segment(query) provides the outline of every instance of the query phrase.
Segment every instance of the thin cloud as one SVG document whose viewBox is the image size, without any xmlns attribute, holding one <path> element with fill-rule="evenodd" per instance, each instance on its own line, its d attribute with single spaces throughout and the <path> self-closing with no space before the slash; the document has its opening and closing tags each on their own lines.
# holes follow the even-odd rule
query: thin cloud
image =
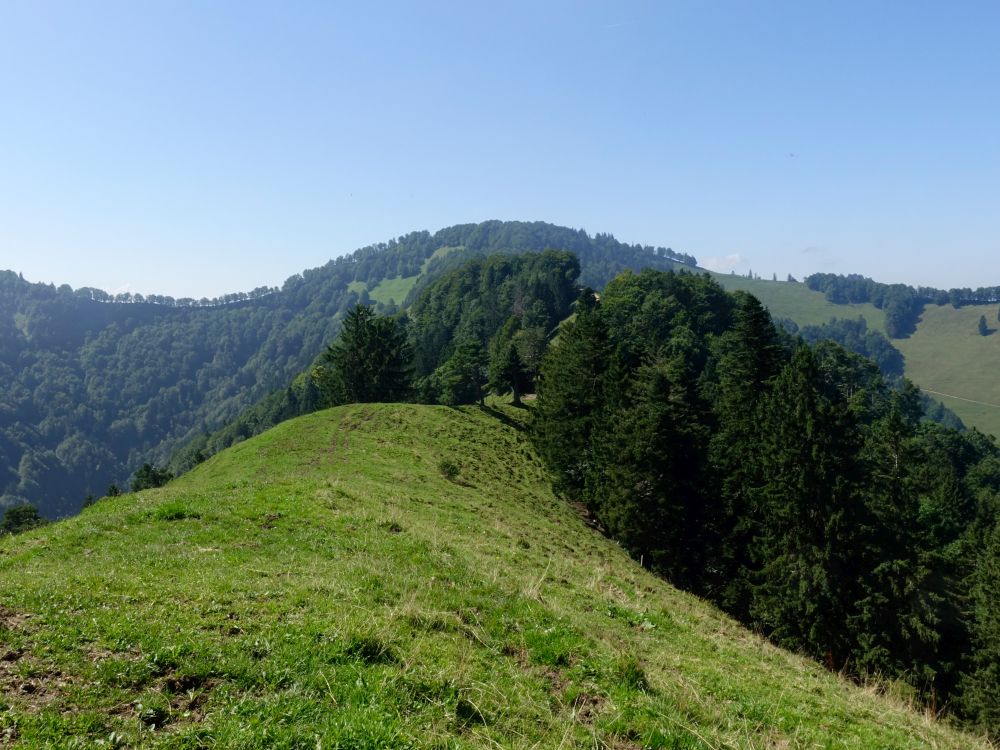
<svg viewBox="0 0 1000 750">
<path fill-rule="evenodd" d="M 720 257 L 710 257 L 703 260 L 700 264 L 702 267 L 715 272 L 728 272 L 743 267 L 745 260 L 740 253 L 734 253 Z"/>
</svg>

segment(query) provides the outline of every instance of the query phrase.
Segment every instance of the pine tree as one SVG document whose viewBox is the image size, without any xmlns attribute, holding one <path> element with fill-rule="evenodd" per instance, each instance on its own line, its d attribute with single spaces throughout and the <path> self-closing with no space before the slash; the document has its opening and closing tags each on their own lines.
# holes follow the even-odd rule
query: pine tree
<svg viewBox="0 0 1000 750">
<path fill-rule="evenodd" d="M 987 538 L 985 547 L 981 552 L 973 580 L 972 596 L 973 634 L 975 646 L 971 669 L 964 679 L 961 702 L 963 711 L 973 723 L 986 730 L 994 740 L 1000 740 L 1000 638 L 1000 609 L 997 605 L 997 598 L 1000 591 L 1000 524 L 997 524 Z"/>
<path fill-rule="evenodd" d="M 562 491 L 580 491 L 593 461 L 592 435 L 598 428 L 605 390 L 604 386 L 611 360 L 611 350 L 608 334 L 595 293 L 589 288 L 582 291 L 576 306 L 576 318 L 562 326 L 558 339 L 549 349 L 542 362 L 537 403 L 534 411 L 533 430 L 536 445 L 554 472 L 557 488 Z"/>
<path fill-rule="evenodd" d="M 931 698 L 936 675 L 936 656 L 940 635 L 937 630 L 942 601 L 931 585 L 932 567 L 940 571 L 922 524 L 920 496 L 928 489 L 921 485 L 916 469 L 923 459 L 919 442 L 915 438 L 920 415 L 919 392 L 909 383 L 893 395 L 888 413 L 868 428 L 862 453 L 867 480 L 864 493 L 866 513 L 856 521 L 860 535 L 856 553 L 860 561 L 861 587 L 850 621 L 854 647 L 853 662 L 859 670 L 870 673 L 904 675 Z"/>
<path fill-rule="evenodd" d="M 476 340 L 466 340 L 457 345 L 451 357 L 432 374 L 431 381 L 433 394 L 440 403 L 448 405 L 469 404 L 482 401 L 488 377 L 488 360 L 481 344 Z"/>
<path fill-rule="evenodd" d="M 394 319 L 377 317 L 371 307 L 359 304 L 350 310 L 345 318 L 340 336 L 327 350 L 322 357 L 324 365 L 314 371 L 314 380 L 324 393 L 328 404 L 344 403 L 387 402 L 404 400 L 410 394 L 410 348 L 403 331 Z"/>
<path fill-rule="evenodd" d="M 762 425 L 757 468 L 766 483 L 751 491 L 751 500 L 759 510 L 760 526 L 753 550 L 758 567 L 750 614 L 781 645 L 807 652 L 831 666 L 841 666 L 852 649 L 846 624 L 852 603 L 858 599 L 855 580 L 856 525 L 863 512 L 858 490 L 859 468 L 855 460 L 858 438 L 851 414 L 835 392 L 829 391 L 813 351 L 801 346 L 775 380 L 774 387 L 757 412 Z"/>
<path fill-rule="evenodd" d="M 588 476 L 586 496 L 600 521 L 620 544 L 677 585 L 690 589 L 700 589 L 710 547 L 707 524 L 708 498 L 704 492 L 709 430 L 706 417 L 707 408 L 698 394 L 697 347 L 702 343 L 687 327 L 677 327 L 671 341 L 657 361 L 640 367 L 626 388 L 628 395 L 605 423 L 601 438 L 594 443 L 594 469 Z"/>
<path fill-rule="evenodd" d="M 713 406 L 717 427 L 711 439 L 709 458 L 717 490 L 714 494 L 717 499 L 710 522 L 716 536 L 712 565 L 715 581 L 706 581 L 711 588 L 706 592 L 732 614 L 744 618 L 748 617 L 750 560 L 747 555 L 755 533 L 755 517 L 749 499 L 749 491 L 763 482 L 758 472 L 759 465 L 750 458 L 756 451 L 761 439 L 757 405 L 767 394 L 771 383 L 780 370 L 785 356 L 769 314 L 756 298 L 748 294 L 738 293 L 732 328 L 713 342 L 714 369 L 718 380 L 714 393 Z"/>
</svg>

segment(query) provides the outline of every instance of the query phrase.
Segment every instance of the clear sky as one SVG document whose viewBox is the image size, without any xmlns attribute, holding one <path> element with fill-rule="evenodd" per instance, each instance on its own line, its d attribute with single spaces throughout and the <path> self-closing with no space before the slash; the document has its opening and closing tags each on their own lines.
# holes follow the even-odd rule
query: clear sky
<svg viewBox="0 0 1000 750">
<path fill-rule="evenodd" d="M 688 252 L 715 270 L 804 275 L 813 271 L 858 272 L 883 280 L 950 287 L 1000 284 L 1000 8 L 997 2 L 520 2 L 205 2 L 0 0 L 0 267 L 22 271 L 29 280 L 199 298 L 271 284 L 361 246 L 408 232 L 494 218 L 543 220 Z"/>
</svg>

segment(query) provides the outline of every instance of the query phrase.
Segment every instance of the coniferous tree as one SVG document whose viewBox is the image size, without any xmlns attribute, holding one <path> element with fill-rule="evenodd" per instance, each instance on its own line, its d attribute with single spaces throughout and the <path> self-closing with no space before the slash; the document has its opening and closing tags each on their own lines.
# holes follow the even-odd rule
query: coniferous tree
<svg viewBox="0 0 1000 750">
<path fill-rule="evenodd" d="M 758 404 L 766 395 L 774 378 L 780 370 L 785 356 L 769 314 L 755 297 L 738 292 L 733 327 L 713 342 L 714 366 L 718 380 L 713 398 L 717 428 L 710 442 L 710 460 L 718 490 L 718 503 L 711 521 L 717 537 L 712 580 L 707 580 L 711 595 L 732 613 L 745 618 L 749 614 L 751 562 L 747 555 L 757 526 L 750 499 L 751 489 L 761 485 L 760 464 L 751 459 L 759 447 L 761 423 L 758 419 Z"/>
<path fill-rule="evenodd" d="M 468 404 L 482 402 L 488 377 L 488 360 L 481 344 L 475 340 L 467 340 L 457 345 L 451 357 L 433 373 L 430 380 L 432 394 L 438 402 L 448 405 Z"/>
<path fill-rule="evenodd" d="M 323 357 L 324 365 L 315 371 L 314 379 L 326 394 L 328 403 L 388 402 L 404 400 L 410 394 L 410 348 L 404 331 L 395 319 L 376 316 L 371 307 L 358 304 L 346 315 L 340 336 L 328 348 Z"/>
<path fill-rule="evenodd" d="M 973 723 L 987 731 L 994 740 L 1000 740 L 1000 637 L 1000 607 L 996 606 L 1000 588 L 1000 524 L 997 524 L 986 538 L 984 547 L 980 553 L 973 578 L 972 595 L 972 631 L 975 647 L 971 668 L 963 680 L 961 701 L 963 713 L 972 718 Z"/>
<path fill-rule="evenodd" d="M 604 396 L 604 387 L 611 356 L 607 327 L 599 312 L 599 303 L 593 290 L 588 288 L 581 292 L 576 307 L 576 317 L 562 326 L 557 340 L 550 348 L 543 361 L 538 386 L 538 401 L 534 412 L 533 433 L 540 451 L 554 471 L 556 485 L 562 491 L 580 492 L 593 463 L 592 435 L 598 427 Z"/>
<path fill-rule="evenodd" d="M 636 557 L 642 557 L 650 566 L 681 587 L 699 589 L 712 543 L 708 536 L 706 499 L 703 490 L 709 432 L 705 417 L 706 408 L 699 396 L 693 349 L 699 345 L 698 338 L 685 326 L 676 328 L 670 343 L 655 361 L 638 368 L 623 406 L 604 422 L 602 433 L 594 443 L 597 469 L 588 476 L 587 494 L 607 531 Z"/>
<path fill-rule="evenodd" d="M 133 492 L 137 492 L 147 489 L 160 487 L 164 485 L 173 478 L 173 474 L 163 468 L 156 467 L 147 462 L 136 472 L 131 484 L 131 488 Z"/>
<path fill-rule="evenodd" d="M 855 457 L 858 440 L 855 424 L 843 401 L 826 385 L 815 354 L 808 347 L 801 347 L 777 377 L 773 389 L 758 412 L 762 424 L 759 469 L 767 483 L 750 493 L 760 512 L 759 532 L 754 545 L 754 555 L 759 566 L 750 612 L 776 642 L 791 648 L 805 651 L 833 666 L 842 665 L 852 649 L 846 623 L 857 594 L 855 559 L 858 521 L 864 514 L 859 492 L 859 469 Z"/>
<path fill-rule="evenodd" d="M 38 511 L 33 505 L 25 503 L 9 507 L 5 510 L 2 521 L 0 521 L 0 535 L 20 533 L 45 524 L 45 519 L 41 517 Z"/>
<path fill-rule="evenodd" d="M 490 352 L 488 369 L 490 389 L 499 394 L 511 392 L 514 404 L 520 406 L 523 387 L 527 380 L 527 373 L 519 353 L 515 338 L 520 329 L 520 319 L 512 315 L 490 343 Z"/>
<path fill-rule="evenodd" d="M 861 672 L 883 674 L 904 674 L 930 697 L 933 693 L 938 665 L 937 653 L 940 635 L 936 627 L 940 618 L 941 596 L 934 591 L 930 581 L 934 568 L 939 568 L 922 524 L 920 494 L 924 490 L 914 469 L 922 459 L 920 443 L 915 438 L 920 415 L 919 393 L 908 383 L 901 391 L 892 394 L 889 411 L 867 429 L 861 456 L 865 464 L 866 487 L 864 492 L 866 511 L 859 524 L 860 539 L 856 554 L 862 562 L 859 598 L 850 617 L 850 625 L 855 643 L 853 664 Z"/>
</svg>

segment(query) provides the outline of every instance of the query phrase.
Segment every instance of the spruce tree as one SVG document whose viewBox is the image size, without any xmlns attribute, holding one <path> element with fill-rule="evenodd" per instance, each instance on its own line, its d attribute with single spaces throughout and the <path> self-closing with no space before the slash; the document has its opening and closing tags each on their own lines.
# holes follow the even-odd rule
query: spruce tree
<svg viewBox="0 0 1000 750">
<path fill-rule="evenodd" d="M 717 380 L 714 390 L 713 406 L 717 427 L 711 439 L 709 455 L 717 498 L 710 522 L 716 536 L 712 566 L 714 580 L 706 580 L 709 595 L 736 617 L 748 617 L 751 560 L 746 556 L 756 532 L 756 518 L 749 499 L 751 488 L 761 485 L 760 464 L 752 460 L 761 439 L 757 405 L 768 393 L 771 383 L 781 368 L 785 355 L 778 341 L 778 334 L 765 308 L 750 294 L 738 293 L 732 328 L 713 342 L 714 369 Z"/>
<path fill-rule="evenodd" d="M 994 740 L 1000 740 L 1000 633 L 1000 608 L 997 604 L 997 598 L 1000 591 L 1000 524 L 997 524 L 987 538 L 985 546 L 981 551 L 973 579 L 972 596 L 972 628 L 975 647 L 971 668 L 962 685 L 961 709 L 971 722 L 987 731 Z"/>
<path fill-rule="evenodd" d="M 533 435 L 540 452 L 554 471 L 557 488 L 561 491 L 581 491 L 587 472 L 593 461 L 592 435 L 599 429 L 601 410 L 605 396 L 605 382 L 611 359 L 611 348 L 608 338 L 608 330 L 602 318 L 600 306 L 592 289 L 587 288 L 581 293 L 577 303 L 575 320 L 563 324 L 558 337 L 543 359 L 538 386 L 538 397 L 533 420 Z"/>
<path fill-rule="evenodd" d="M 857 522 L 863 511 L 859 495 L 859 469 L 855 457 L 858 440 L 856 426 L 845 404 L 825 382 L 815 355 L 808 347 L 800 347 L 775 380 L 773 389 L 757 411 L 763 428 L 756 460 L 764 485 L 751 489 L 751 500 L 759 510 L 760 524 L 753 551 L 758 567 L 750 610 L 754 619 L 778 644 L 807 652 L 831 666 L 841 666 L 851 650 L 846 620 L 857 597 L 856 572 Z"/>
<path fill-rule="evenodd" d="M 321 357 L 325 364 L 314 372 L 314 379 L 325 393 L 327 404 L 367 402 L 390 402 L 404 400 L 410 394 L 410 348 L 405 335 L 397 321 L 391 318 L 377 317 L 371 307 L 359 304 L 347 312 L 340 335 Z"/>
<path fill-rule="evenodd" d="M 599 520 L 620 544 L 677 585 L 700 591 L 707 560 L 713 546 L 707 522 L 710 495 L 705 492 L 708 438 L 707 407 L 698 394 L 698 370 L 693 366 L 700 341 L 688 328 L 680 326 L 657 360 L 639 368 L 627 389 L 628 394 L 621 407 L 605 420 L 601 437 L 594 442 L 594 469 L 588 476 L 586 495 Z"/>
</svg>

